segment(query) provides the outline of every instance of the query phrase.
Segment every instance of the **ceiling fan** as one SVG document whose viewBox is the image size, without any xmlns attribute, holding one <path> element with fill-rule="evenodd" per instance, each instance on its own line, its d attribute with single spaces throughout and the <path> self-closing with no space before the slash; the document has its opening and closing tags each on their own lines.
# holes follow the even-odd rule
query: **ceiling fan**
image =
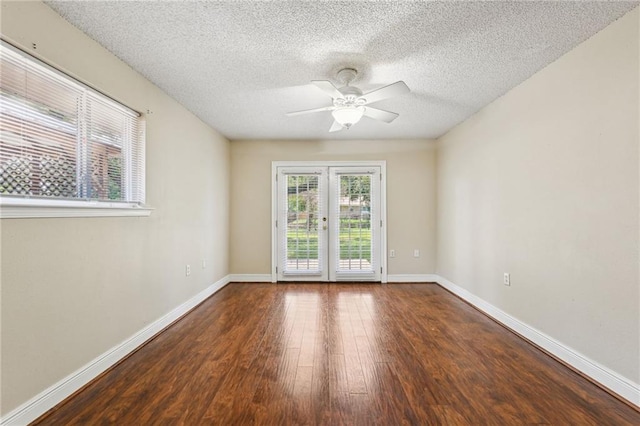
<svg viewBox="0 0 640 426">
<path fill-rule="evenodd" d="M 349 84 L 357 77 L 357 70 L 350 68 L 344 68 L 338 72 L 337 77 L 340 82 L 344 83 L 344 87 L 338 88 L 331 82 L 326 80 L 317 80 L 310 82 L 332 98 L 332 105 L 318 108 L 287 113 L 287 117 L 325 111 L 331 111 L 334 121 L 329 131 L 333 132 L 351 128 L 352 125 L 356 123 L 364 116 L 385 122 L 390 124 L 399 114 L 371 107 L 369 104 L 385 99 L 410 92 L 409 88 L 402 80 L 363 94 L 361 90 Z"/>
</svg>

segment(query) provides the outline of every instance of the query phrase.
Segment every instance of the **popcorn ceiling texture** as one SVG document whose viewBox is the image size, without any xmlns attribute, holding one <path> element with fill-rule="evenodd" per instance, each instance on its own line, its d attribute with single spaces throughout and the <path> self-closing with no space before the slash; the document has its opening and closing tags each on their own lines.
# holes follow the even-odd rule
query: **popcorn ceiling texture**
<svg viewBox="0 0 640 426">
<path fill-rule="evenodd" d="M 438 137 L 563 54 L 636 6 L 639 2 L 448 2 L 286 1 L 271 2 L 235 1 L 196 2 L 48 1 L 48 5 L 73 24 L 160 87 L 207 123 L 230 139 L 394 139 Z M 407 82 L 413 93 L 371 105 L 399 113 L 400 117 L 389 125 L 366 118 L 348 131 L 328 133 L 333 120 L 329 112 L 287 118 L 285 112 L 331 105 L 331 99 L 310 84 L 310 80 L 335 80 L 335 73 L 344 66 L 357 68 L 360 76 L 352 83 L 365 91 L 400 80 Z"/>
</svg>

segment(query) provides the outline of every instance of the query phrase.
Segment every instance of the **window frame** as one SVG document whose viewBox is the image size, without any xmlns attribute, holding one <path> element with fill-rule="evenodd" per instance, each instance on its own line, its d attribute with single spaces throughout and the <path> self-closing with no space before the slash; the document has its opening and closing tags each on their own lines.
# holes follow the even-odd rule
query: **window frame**
<svg viewBox="0 0 640 426">
<path fill-rule="evenodd" d="M 85 217 L 144 216 L 149 216 L 153 209 L 144 204 L 146 182 L 145 173 L 146 141 L 144 140 L 146 132 L 143 125 L 142 130 L 143 134 L 141 147 L 143 156 L 141 166 L 142 201 L 114 201 L 85 198 L 42 197 L 36 196 L 8 194 L 0 194 L 0 219 L 41 218 Z M 142 114 L 72 76 L 58 69 L 18 47 L 17 47 L 3 39 L 0 42 L 3 49 L 8 49 L 41 66 L 87 91 L 93 95 L 103 97 L 141 118 Z M 132 183 L 130 179 L 122 189 L 127 192 L 131 190 Z M 131 158 L 123 157 L 124 163 L 131 163 Z"/>
</svg>

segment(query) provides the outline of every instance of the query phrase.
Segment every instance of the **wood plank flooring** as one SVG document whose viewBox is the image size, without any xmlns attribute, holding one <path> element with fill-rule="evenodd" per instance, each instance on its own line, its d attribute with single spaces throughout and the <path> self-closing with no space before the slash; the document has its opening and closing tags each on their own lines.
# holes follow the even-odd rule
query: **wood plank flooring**
<svg viewBox="0 0 640 426">
<path fill-rule="evenodd" d="M 364 425 L 376 424 L 491 425 L 548 424 L 559 425 L 640 425 L 640 413 L 625 405 L 435 284 L 237 284 L 230 284 L 120 364 L 38 422 L 42 425 L 111 424 L 125 425 L 170 424 L 201 425 L 281 424 Z"/>
</svg>

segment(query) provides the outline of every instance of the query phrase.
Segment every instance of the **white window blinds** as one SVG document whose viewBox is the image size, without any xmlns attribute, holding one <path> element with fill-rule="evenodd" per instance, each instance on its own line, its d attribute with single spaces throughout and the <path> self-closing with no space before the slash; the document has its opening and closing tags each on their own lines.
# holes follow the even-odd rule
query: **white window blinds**
<svg viewBox="0 0 640 426">
<path fill-rule="evenodd" d="M 323 181 L 318 174 L 283 174 L 281 181 L 281 205 L 285 214 L 279 221 L 285 229 L 281 234 L 281 246 L 284 250 L 283 274 L 320 275 L 323 269 L 325 248 L 321 234 L 324 224 L 321 211 L 324 211 L 323 200 L 320 196 L 323 189 Z"/>
<path fill-rule="evenodd" d="M 12 197 L 78 199 L 143 204 L 145 195 L 144 186 L 144 122 L 137 113 L 8 45 L 2 42 L 0 53 L 0 195 Z"/>
</svg>

